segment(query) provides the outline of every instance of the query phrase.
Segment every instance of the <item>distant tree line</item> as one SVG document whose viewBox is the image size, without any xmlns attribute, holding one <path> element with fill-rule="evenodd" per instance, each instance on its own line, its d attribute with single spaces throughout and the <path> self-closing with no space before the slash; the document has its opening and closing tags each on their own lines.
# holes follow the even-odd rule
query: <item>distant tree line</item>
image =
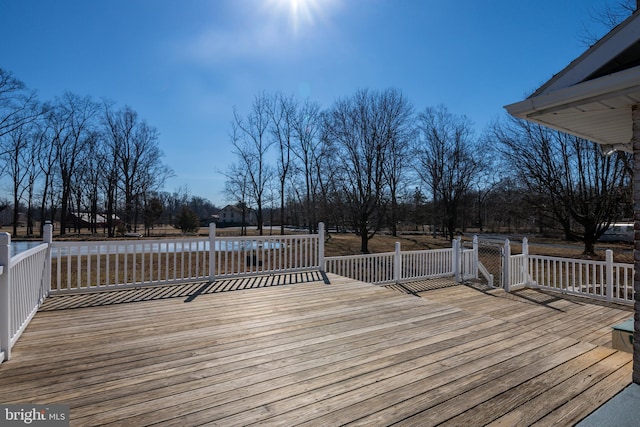
<svg viewBox="0 0 640 427">
<path fill-rule="evenodd" d="M 360 90 L 325 109 L 309 100 L 302 102 L 281 93 L 256 95 L 249 111 L 244 115 L 234 109 L 231 139 L 238 161 L 227 169 L 226 191 L 231 199 L 256 210 L 260 233 L 268 211 L 273 224 L 302 226 L 313 230 L 318 221 L 324 221 L 330 229 L 352 231 L 361 237 L 361 252 L 368 252 L 368 240 L 381 231 L 396 234 L 401 227 L 406 232 L 430 232 L 450 239 L 467 230 L 555 235 L 585 242 L 585 253 L 593 254 L 595 242 L 612 222 L 631 217 L 631 157 L 626 153 L 602 154 L 597 144 L 526 122 L 506 117 L 495 122 L 478 137 L 469 117 L 453 114 L 443 105 L 417 110 L 399 90 L 389 89 L 382 91 Z"/>
<path fill-rule="evenodd" d="M 158 131 L 127 106 L 117 108 L 113 102 L 95 100 L 88 96 L 81 96 L 68 92 L 50 101 L 42 101 L 10 72 L 0 69 L 0 176 L 11 183 L 11 200 L 4 203 L 13 207 L 13 233 L 17 231 L 19 213 L 26 212 L 27 235 L 33 235 L 36 222 L 40 224 L 40 235 L 45 221 L 58 221 L 60 235 L 86 227 L 98 233 L 99 223 L 109 237 L 118 232 L 135 231 L 139 223 L 151 228 L 154 221 L 160 219 L 166 203 L 160 193 L 167 177 L 171 176 L 171 170 L 162 160 L 163 154 L 158 145 Z"/>
<path fill-rule="evenodd" d="M 234 108 L 230 134 L 237 161 L 225 169 L 227 197 L 247 212 L 254 209 L 260 234 L 264 225 L 297 226 L 314 230 L 320 220 L 332 230 L 354 232 L 361 237 L 361 252 L 368 252 L 368 241 L 377 233 L 426 232 L 452 239 L 459 231 L 537 233 L 584 241 L 586 253 L 593 253 L 595 242 L 610 223 L 632 217 L 630 154 L 602 155 L 597 144 L 507 117 L 492 124 L 478 136 L 469 117 L 454 114 L 442 105 L 417 110 L 399 89 L 379 90 L 359 90 L 324 109 L 309 99 L 303 101 L 280 93 L 259 93 L 245 114 Z M 170 194 L 162 189 L 171 172 L 158 145 L 158 131 L 130 107 L 68 93 L 45 103 L 9 72 L 0 68 L 0 179 L 10 183 L 10 198 L 0 205 L 13 207 L 13 226 L 15 235 L 19 213 L 26 214 L 27 235 L 35 235 L 34 225 L 56 220 L 61 235 L 84 228 L 114 236 L 143 226 L 148 233 L 156 224 L 172 224 L 188 232 L 214 219 L 215 205 L 182 189 Z"/>
</svg>

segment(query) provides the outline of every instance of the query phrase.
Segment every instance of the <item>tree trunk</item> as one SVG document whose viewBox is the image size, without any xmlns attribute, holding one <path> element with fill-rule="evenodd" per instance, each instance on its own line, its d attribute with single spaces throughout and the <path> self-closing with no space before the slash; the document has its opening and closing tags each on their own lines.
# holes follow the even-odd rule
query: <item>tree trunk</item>
<svg viewBox="0 0 640 427">
<path fill-rule="evenodd" d="M 281 179 L 280 198 L 280 223 L 281 221 L 280 228 L 280 234 L 283 235 L 285 234 L 285 183 L 284 178 L 282 181 Z M 270 222 L 273 223 L 273 221 Z"/>
<path fill-rule="evenodd" d="M 366 222 L 364 222 L 360 224 L 361 251 L 362 254 L 369 254 L 368 245 L 369 236 L 367 227 Z"/>
</svg>

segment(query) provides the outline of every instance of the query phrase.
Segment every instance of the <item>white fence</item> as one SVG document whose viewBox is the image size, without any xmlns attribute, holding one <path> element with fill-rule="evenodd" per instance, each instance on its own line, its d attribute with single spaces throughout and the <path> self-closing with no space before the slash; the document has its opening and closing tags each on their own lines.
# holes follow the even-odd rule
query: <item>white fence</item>
<svg viewBox="0 0 640 427">
<path fill-rule="evenodd" d="M 10 255 L 11 236 L 7 233 L 0 233 L 0 362 L 10 359 L 12 348 L 46 297 L 49 289 L 51 276 L 48 267 L 49 245 L 45 243 L 12 257 Z"/>
<path fill-rule="evenodd" d="M 146 286 L 212 281 L 223 278 L 283 273 L 320 269 L 324 250 L 324 227 L 320 223 L 319 234 L 307 235 L 233 237 L 217 237 L 215 224 L 211 224 L 208 238 L 156 240 L 81 242 L 53 242 L 51 259 L 52 281 L 51 294 L 90 292 Z"/>
<path fill-rule="evenodd" d="M 395 252 L 347 256 L 325 257 L 324 271 L 358 280 L 379 285 L 394 283 L 404 283 L 412 281 L 445 277 L 454 277 L 456 281 L 478 277 L 478 267 L 477 242 L 472 249 L 463 249 L 459 238 L 452 242 L 452 248 L 443 249 L 402 252 L 399 241 L 395 244 Z"/>
<path fill-rule="evenodd" d="M 51 261 L 52 279 L 51 294 L 74 292 L 86 292 L 161 284 L 172 284 L 208 280 L 209 276 L 207 239 L 177 239 L 170 241 L 165 240 L 133 241 L 67 242 L 52 242 Z"/>
<path fill-rule="evenodd" d="M 83 242 L 52 242 L 51 226 L 45 226 L 45 238 L 43 244 L 10 258 L 10 234 L 0 232 L 0 361 L 9 359 L 12 347 L 47 295 L 80 292 L 89 292 L 136 287 L 207 281 L 223 278 L 315 270 L 320 270 L 375 284 L 400 283 L 442 277 L 453 277 L 458 282 L 477 277 L 481 271 L 491 284 L 492 277 L 483 268 L 478 259 L 478 240 L 474 237 L 472 249 L 464 248 L 460 239 L 453 240 L 451 248 L 404 252 L 396 242 L 395 252 L 324 258 L 324 226 L 321 222 L 317 235 L 300 235 L 245 237 L 217 237 L 215 225 L 211 224 L 208 238 L 157 240 Z M 633 303 L 633 265 L 613 263 L 612 251 L 607 251 L 606 261 L 593 261 L 530 255 L 524 238 L 522 254 L 512 255 L 508 239 L 503 250 L 503 286 L 508 291 L 517 287 L 530 286 L 622 303 Z"/>
<path fill-rule="evenodd" d="M 209 241 L 209 246 L 214 248 L 210 274 L 211 279 L 244 276 L 251 276 L 261 274 L 276 274 L 319 269 L 322 262 L 324 247 L 324 226 L 320 224 L 318 235 L 299 235 L 248 237 L 243 238 L 233 237 L 216 238 Z"/>
<path fill-rule="evenodd" d="M 528 249 L 528 243 L 525 237 L 522 246 L 522 254 L 511 255 L 509 240 L 505 242 L 504 255 L 509 262 L 504 264 L 505 290 L 509 291 L 520 287 L 531 286 L 558 292 L 625 304 L 633 304 L 634 300 L 633 278 L 634 266 L 631 264 L 613 263 L 613 253 L 610 249 L 605 252 L 605 261 L 599 261 L 575 259 L 536 255 L 530 255 Z"/>
</svg>

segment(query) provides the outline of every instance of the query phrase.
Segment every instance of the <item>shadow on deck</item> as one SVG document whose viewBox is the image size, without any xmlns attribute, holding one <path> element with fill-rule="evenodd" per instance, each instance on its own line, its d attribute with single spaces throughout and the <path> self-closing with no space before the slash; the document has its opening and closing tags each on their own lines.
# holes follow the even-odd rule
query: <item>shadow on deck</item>
<svg viewBox="0 0 640 427">
<path fill-rule="evenodd" d="M 404 425 L 573 425 L 631 383 L 631 355 L 608 348 L 605 336 L 610 326 L 631 315 L 629 310 L 542 296 L 532 289 L 515 295 L 461 285 L 422 284 L 431 290 L 413 288 L 413 296 L 337 276 L 309 274 L 228 280 L 214 283 L 49 298 L 14 348 L 12 360 L 0 365 L 0 403 L 65 403 L 71 405 L 71 425 L 250 425 L 386 425 L 397 423 Z"/>
<path fill-rule="evenodd" d="M 191 302 L 201 295 L 205 295 L 224 292 L 261 288 L 321 281 L 325 280 L 323 274 L 317 271 L 306 271 L 281 275 L 276 275 L 245 277 L 219 280 L 214 282 L 191 283 L 179 285 L 171 285 L 154 287 L 150 286 L 145 287 L 78 294 L 72 294 L 53 296 L 47 299 L 39 311 L 48 311 L 101 306 L 137 302 L 177 298 L 185 298 L 183 302 Z"/>
</svg>

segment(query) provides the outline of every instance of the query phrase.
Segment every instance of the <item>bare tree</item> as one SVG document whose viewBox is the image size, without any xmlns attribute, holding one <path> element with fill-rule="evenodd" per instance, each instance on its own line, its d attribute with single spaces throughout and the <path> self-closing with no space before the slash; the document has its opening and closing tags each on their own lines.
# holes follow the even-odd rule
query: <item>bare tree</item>
<svg viewBox="0 0 640 427">
<path fill-rule="evenodd" d="M 266 103 L 272 123 L 271 132 L 274 142 L 278 149 L 278 164 L 277 168 L 279 184 L 280 206 L 280 231 L 282 235 L 284 234 L 285 222 L 285 187 L 291 171 L 292 165 L 291 154 L 297 106 L 294 100 L 291 96 L 286 96 L 281 93 L 277 93 L 272 101 Z"/>
<path fill-rule="evenodd" d="M 482 150 L 474 139 L 471 122 L 466 116 L 455 116 L 442 105 L 434 108 L 430 107 L 419 115 L 419 123 L 420 139 L 416 148 L 416 171 L 421 180 L 432 192 L 434 204 L 434 212 L 440 205 L 443 216 L 442 221 L 447 231 L 449 239 L 454 239 L 458 216 L 458 211 L 462 198 L 475 183 L 482 165 L 480 158 Z M 434 221 L 434 226 L 439 221 Z"/>
<path fill-rule="evenodd" d="M 611 156 L 603 156 L 598 145 L 580 138 L 517 119 L 508 119 L 508 121 L 496 124 L 493 130 L 494 138 L 510 167 L 526 185 L 529 191 L 545 199 L 548 208 L 562 226 L 567 239 L 584 241 L 584 254 L 593 255 L 595 243 L 613 221 L 619 218 L 622 204 L 629 193 L 626 189 L 631 185 L 628 170 L 625 165 L 629 160 L 626 153 L 618 152 Z"/>
<path fill-rule="evenodd" d="M 99 205 L 102 197 L 101 184 L 104 177 L 102 164 L 104 160 L 102 154 L 104 139 L 102 132 L 95 131 L 87 141 L 88 145 L 83 152 L 83 157 L 77 174 L 76 183 L 76 210 L 79 212 L 88 212 L 89 228 L 92 233 L 98 233 L 97 222 L 98 224 Z"/>
<path fill-rule="evenodd" d="M 381 227 L 386 207 L 386 191 L 388 191 L 388 162 L 393 152 L 392 147 L 394 143 L 400 141 L 410 110 L 407 102 L 395 91 L 390 89 L 382 92 L 363 90 L 357 91 L 352 97 L 337 101 L 329 113 L 325 124 L 327 141 L 333 152 L 332 158 L 341 166 L 340 174 L 333 178 L 339 180 L 341 189 L 351 209 L 351 216 L 353 224 L 361 238 L 361 253 L 368 253 L 368 242 Z"/>
<path fill-rule="evenodd" d="M 145 233 L 147 237 L 149 237 L 156 221 L 158 221 L 162 215 L 164 208 L 161 198 L 154 194 L 149 194 L 144 196 L 143 214 Z"/>
<path fill-rule="evenodd" d="M 319 114 L 320 127 L 319 140 L 312 164 L 314 177 L 312 195 L 316 195 L 315 202 L 312 207 L 318 211 L 318 217 L 327 223 L 329 231 L 331 223 L 337 228 L 344 229 L 347 225 L 354 226 L 351 216 L 351 208 L 348 203 L 347 198 L 343 190 L 342 170 L 344 165 L 336 159 L 335 144 L 332 140 L 330 123 L 331 111 L 324 111 Z"/>
<path fill-rule="evenodd" d="M 249 180 L 251 195 L 256 204 L 257 226 L 261 236 L 263 233 L 263 206 L 267 185 L 272 176 L 272 172 L 267 162 L 266 154 L 273 143 L 268 137 L 270 118 L 269 114 L 270 106 L 270 98 L 264 93 L 255 97 L 250 113 L 244 119 L 234 108 L 234 118 L 232 124 L 232 143 L 246 173 Z"/>
<path fill-rule="evenodd" d="M 7 167 L 12 182 L 13 204 L 13 233 L 16 234 L 17 230 L 20 200 L 24 191 L 28 192 L 30 203 L 33 196 L 33 189 L 36 173 L 33 167 L 33 159 L 30 155 L 33 147 L 33 124 L 43 113 L 42 107 L 38 104 L 35 91 L 28 91 L 24 83 L 16 78 L 9 72 L 0 67 L 0 143 L 1 141 L 0 154 L 7 160 L 0 168 L 0 176 Z M 32 217 L 31 206 L 29 202 L 27 224 L 32 227 Z M 32 229 L 28 227 L 27 234 L 31 233 Z"/>
<path fill-rule="evenodd" d="M 37 123 L 37 132 L 36 136 L 37 140 L 35 149 L 38 168 L 41 179 L 40 204 L 39 208 L 41 221 L 40 228 L 40 236 L 42 236 L 45 221 L 52 222 L 55 217 L 55 204 L 54 184 L 57 162 L 55 141 L 59 138 L 64 128 L 64 121 L 56 112 L 53 108 L 49 108 L 42 120 Z"/>
<path fill-rule="evenodd" d="M 244 164 L 231 164 L 226 174 L 225 189 L 225 193 L 230 199 L 235 201 L 237 206 L 241 209 L 241 235 L 245 236 L 246 234 L 247 217 L 249 208 L 251 204 L 251 198 L 250 178 L 247 170 Z"/>
<path fill-rule="evenodd" d="M 618 25 L 633 13 L 640 6 L 640 1 L 636 0 L 615 0 L 608 2 L 603 2 L 600 7 L 590 10 L 590 16 L 591 24 L 583 23 L 583 27 L 579 37 L 580 41 L 587 46 L 591 46 L 603 36 L 593 26 L 593 24 L 604 27 L 604 29 L 608 30 L 612 29 Z"/>
<path fill-rule="evenodd" d="M 23 192 L 27 189 L 24 183 L 29 175 L 30 162 L 28 160 L 31 153 L 30 147 L 31 143 L 31 134 L 30 129 L 25 123 L 21 126 L 15 127 L 6 133 L 3 138 L 1 147 L 4 155 L 2 156 L 6 163 L 7 173 L 11 179 L 12 183 L 13 211 L 12 225 L 13 227 L 13 235 L 17 235 L 17 230 L 19 221 L 20 207 Z"/>
<path fill-rule="evenodd" d="M 39 152 L 39 136 L 38 127 L 34 125 L 31 132 L 31 141 L 29 145 L 29 154 L 26 160 L 26 164 L 27 170 L 26 174 L 27 210 L 27 216 L 26 220 L 27 224 L 27 236 L 32 236 L 34 233 L 34 214 L 35 192 L 36 183 L 40 175 L 40 169 L 38 165 L 37 157 Z"/>
<path fill-rule="evenodd" d="M 89 144 L 88 140 L 94 137 L 94 131 L 99 105 L 89 97 L 83 97 L 67 92 L 63 97 L 57 100 L 55 107 L 55 113 L 58 117 L 58 122 L 61 126 L 60 130 L 53 142 L 55 147 L 61 188 L 61 199 L 60 234 L 65 235 L 67 226 L 67 220 L 70 212 L 73 183 L 83 152 Z"/>
<path fill-rule="evenodd" d="M 0 137 L 22 126 L 23 124 L 31 122 L 40 116 L 41 112 L 36 107 L 37 101 L 35 92 L 27 90 L 25 84 L 16 78 L 8 71 L 0 68 Z"/>
<path fill-rule="evenodd" d="M 399 221 L 399 195 L 406 181 L 406 176 L 411 156 L 411 146 L 416 136 L 416 132 L 412 106 L 401 92 L 392 89 L 385 92 L 381 98 L 381 104 L 380 109 L 383 113 L 379 119 L 382 125 L 383 138 L 387 140 L 386 144 L 388 152 L 385 158 L 383 173 L 388 186 L 390 202 L 390 222 L 392 235 L 397 237 L 397 225 Z"/>
<path fill-rule="evenodd" d="M 310 232 L 314 232 L 317 222 L 317 207 L 316 202 L 318 182 L 318 168 L 319 158 L 321 154 L 322 142 L 320 135 L 321 130 L 320 109 L 319 105 L 310 101 L 307 99 L 298 109 L 294 122 L 294 144 L 295 148 L 293 152 L 300 164 L 300 168 L 304 178 L 304 194 L 305 220 Z"/>
<path fill-rule="evenodd" d="M 107 142 L 107 156 L 113 158 L 111 166 L 107 171 L 107 180 L 110 184 L 107 190 L 107 197 L 109 206 L 117 201 L 116 191 L 120 194 L 123 201 L 122 217 L 128 231 L 137 230 L 137 218 L 145 192 L 158 190 L 172 173 L 170 169 L 162 163 L 163 154 L 158 145 L 158 133 L 156 129 L 142 120 L 134 110 L 127 106 L 115 111 L 107 103 L 103 120 L 106 128 Z M 113 212 L 113 208 L 108 207 L 108 211 Z"/>
</svg>

